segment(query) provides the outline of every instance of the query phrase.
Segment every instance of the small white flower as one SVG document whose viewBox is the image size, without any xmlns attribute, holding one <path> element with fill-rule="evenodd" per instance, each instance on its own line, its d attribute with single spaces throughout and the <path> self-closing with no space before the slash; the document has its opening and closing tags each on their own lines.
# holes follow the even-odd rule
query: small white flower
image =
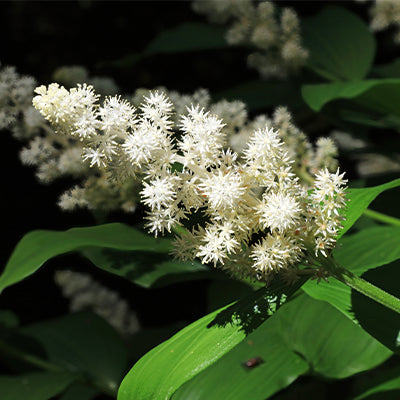
<svg viewBox="0 0 400 400">
<path fill-rule="evenodd" d="M 176 186 L 179 180 L 176 176 L 168 176 L 163 178 L 157 178 L 151 181 L 150 183 L 144 182 L 144 187 L 141 193 L 143 200 L 144 204 L 148 205 L 151 209 L 155 209 L 159 210 L 169 204 L 173 203 L 176 198 Z"/>
<path fill-rule="evenodd" d="M 210 205 L 213 210 L 233 209 L 237 207 L 247 189 L 239 173 L 231 170 L 218 170 L 218 173 L 208 175 L 207 178 L 202 180 L 199 186 L 201 193 L 207 198 Z"/>
<path fill-rule="evenodd" d="M 258 212 L 260 216 L 260 222 L 264 229 L 269 228 L 272 230 L 278 230 L 279 232 L 283 232 L 295 227 L 299 223 L 301 208 L 299 202 L 291 195 L 280 192 L 273 192 L 264 196 Z"/>
</svg>

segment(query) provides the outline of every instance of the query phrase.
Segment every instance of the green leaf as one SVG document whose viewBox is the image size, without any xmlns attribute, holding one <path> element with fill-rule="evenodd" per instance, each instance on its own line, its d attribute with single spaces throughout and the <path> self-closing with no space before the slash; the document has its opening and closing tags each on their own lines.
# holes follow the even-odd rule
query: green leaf
<svg viewBox="0 0 400 400">
<path fill-rule="evenodd" d="M 32 274 L 51 258 L 65 253 L 92 247 L 103 247 L 121 250 L 125 250 L 148 251 L 160 253 L 166 253 L 170 251 L 170 242 L 166 239 L 156 239 L 126 225 L 118 223 L 113 223 L 91 227 L 75 228 L 64 231 L 57 231 L 41 230 L 33 231 L 25 235 L 17 245 L 8 262 L 3 273 L 0 277 L 0 292 L 9 286 L 18 282 Z"/>
<path fill-rule="evenodd" d="M 295 109 L 304 104 L 300 95 L 300 91 L 298 86 L 289 81 L 285 82 L 274 82 L 256 80 L 245 82 L 226 90 L 216 93 L 212 98 L 217 101 L 224 99 L 229 100 L 240 100 L 244 102 L 249 110 L 253 110 L 268 107 L 275 107 L 280 104 L 288 106 L 291 110 Z"/>
<path fill-rule="evenodd" d="M 157 254 L 149 252 L 133 252 L 119 251 L 111 249 L 97 248 L 91 248 L 82 251 L 82 254 L 98 267 L 106 271 L 125 278 L 143 287 L 150 288 L 160 287 L 179 282 L 197 279 L 204 279 L 223 275 L 212 269 L 196 261 L 193 262 L 189 261 L 183 262 L 175 261 L 165 254 Z"/>
<path fill-rule="evenodd" d="M 286 305 L 284 310 L 276 315 L 280 322 L 280 333 L 285 338 L 287 345 L 295 352 L 302 355 L 308 362 L 313 373 L 324 377 L 341 379 L 371 368 L 386 360 L 392 353 L 362 329 L 325 302 L 317 301 L 306 295 L 302 295 Z"/>
<path fill-rule="evenodd" d="M 301 90 L 304 101 L 315 111 L 320 111 L 324 105 L 334 100 L 343 99 L 351 99 L 355 102 L 371 110 L 384 114 L 392 114 L 399 117 L 400 112 L 397 106 L 400 100 L 400 79 L 391 79 L 367 80 L 351 82 L 340 82 L 321 84 L 303 85 Z"/>
<path fill-rule="evenodd" d="M 284 305 L 276 314 L 266 321 L 239 344 L 215 363 L 186 383 L 173 395 L 173 400 L 214 400 L 226 398 L 230 400 L 264 400 L 290 384 L 299 376 L 309 372 L 332 378 L 344 378 L 377 365 L 387 358 L 392 353 L 328 304 L 314 300 L 306 295 L 301 295 Z M 243 362 L 259 357 L 263 362 L 250 369 L 243 368 Z"/>
<path fill-rule="evenodd" d="M 328 7 L 318 14 L 305 20 L 302 27 L 302 36 L 304 45 L 310 52 L 308 66 L 321 75 L 330 79 L 337 80 L 357 80 L 362 79 L 366 76 L 370 69 L 374 58 L 376 45 L 374 37 L 365 22 L 356 15 L 343 8 L 335 7 Z"/>
<path fill-rule="evenodd" d="M 174 393 L 172 400 L 217 400 L 225 398 L 231 400 L 265 400 L 280 390 L 288 386 L 300 376 L 306 373 L 309 369 L 307 362 L 299 355 L 290 350 L 281 336 L 272 325 L 271 328 L 261 326 L 237 346 L 215 363 L 187 382 Z M 243 365 L 246 361 L 259 358 L 263 361 L 252 369 L 246 369 Z"/>
<path fill-rule="evenodd" d="M 15 376 L 16 375 L 10 376 L 0 375 L 0 386 L 1 400 L 48 400 L 65 390 L 66 387 L 73 382 L 77 378 L 73 374 L 65 372 L 34 372 Z"/>
<path fill-rule="evenodd" d="M 400 367 L 393 367 L 389 370 L 385 370 L 377 372 L 367 380 L 369 381 L 364 382 L 364 387 L 357 390 L 360 394 L 356 395 L 352 400 L 398 400 L 400 397 Z"/>
<path fill-rule="evenodd" d="M 262 289 L 230 306 L 225 307 L 205 316 L 182 330 L 171 338 L 148 353 L 137 362 L 122 382 L 118 395 L 118 400 L 147 399 L 167 399 L 185 382 L 215 362 L 234 347 L 265 320 L 289 296 L 303 283 L 299 281 L 298 285 L 289 288 L 279 283 L 274 284 L 268 289 Z"/>
<path fill-rule="evenodd" d="M 225 39 L 225 29 L 220 27 L 213 26 L 209 24 L 197 23 L 184 23 L 168 30 L 164 30 L 149 43 L 142 53 L 130 54 L 125 56 L 118 60 L 102 62 L 97 66 L 110 66 L 126 68 L 131 67 L 139 61 L 147 56 L 170 53 L 178 53 L 192 51 L 211 50 L 225 48 L 229 46 Z"/>
<path fill-rule="evenodd" d="M 104 320 L 89 312 L 73 314 L 52 320 L 38 323 L 22 328 L 21 333 L 37 340 L 46 351 L 49 361 L 64 368 L 69 371 L 86 376 L 98 387 L 109 393 L 116 393 L 127 367 L 126 349 L 120 337 Z"/>
<path fill-rule="evenodd" d="M 68 388 L 60 397 L 59 400 L 91 400 L 97 397 L 95 396 L 100 394 L 99 391 L 93 388 L 82 383 L 75 383 L 69 387 Z"/>
<path fill-rule="evenodd" d="M 333 253 L 336 260 L 347 269 L 359 276 L 368 270 L 386 264 L 390 263 L 400 258 L 400 227 L 386 226 L 380 226 L 363 230 L 350 236 L 346 236 L 341 239 Z M 351 290 L 348 286 L 333 278 L 329 278 L 329 282 L 322 281 L 318 283 L 314 280 L 310 280 L 305 283 L 302 288 L 305 292 L 314 298 L 328 302 L 351 319 L 355 319 L 352 309 L 351 296 Z"/>
<path fill-rule="evenodd" d="M 388 183 L 372 187 L 364 188 L 359 188 L 349 189 L 347 197 L 349 201 L 346 212 L 346 219 L 344 222 L 343 227 L 339 233 L 338 237 L 343 236 L 351 227 L 362 214 L 369 205 L 378 195 L 387 190 L 400 186 L 400 179 L 396 179 Z"/>
</svg>

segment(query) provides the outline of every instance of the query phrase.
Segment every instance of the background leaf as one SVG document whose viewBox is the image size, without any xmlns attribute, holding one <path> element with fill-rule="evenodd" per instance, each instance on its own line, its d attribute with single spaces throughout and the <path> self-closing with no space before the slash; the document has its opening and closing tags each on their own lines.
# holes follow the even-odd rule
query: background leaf
<svg viewBox="0 0 400 400">
<path fill-rule="evenodd" d="M 49 259 L 58 255 L 90 247 L 103 247 L 124 250 L 151 251 L 158 253 L 168 253 L 170 250 L 170 242 L 166 239 L 156 239 L 139 231 L 136 229 L 120 223 L 112 223 L 92 227 L 74 228 L 64 231 L 57 231 L 41 230 L 33 231 L 25 235 L 17 245 L 8 262 L 0 278 L 0 292 L 9 286 L 20 281 L 33 273 L 45 263 Z"/>
<path fill-rule="evenodd" d="M 373 112 L 377 112 L 385 116 L 392 115 L 396 117 L 400 117 L 400 112 L 397 106 L 400 100 L 400 79 L 382 79 L 378 80 L 367 80 L 352 82 L 340 82 L 321 84 L 303 85 L 301 90 L 304 101 L 315 111 L 319 112 L 324 105 L 334 100 L 345 99 L 349 99 Z"/>
<path fill-rule="evenodd" d="M 154 38 L 141 53 L 130 54 L 114 61 L 106 61 L 98 64 L 99 67 L 109 66 L 127 68 L 131 67 L 140 60 L 148 56 L 166 53 L 178 53 L 192 51 L 219 49 L 225 48 L 229 46 L 225 39 L 224 35 L 225 29 L 221 27 L 208 24 L 191 22 L 179 25 L 171 29 L 163 31 Z"/>
<path fill-rule="evenodd" d="M 384 370 L 377 373 L 373 376 L 363 385 L 365 387 L 358 388 L 357 392 L 361 393 L 353 397 L 353 400 L 395 400 L 399 399 L 400 395 L 400 368 L 393 367 L 388 370 Z"/>
<path fill-rule="evenodd" d="M 34 372 L 13 376 L 0 375 L 0 388 L 1 400 L 48 400 L 59 394 L 72 382 L 77 378 L 72 373 L 63 372 Z"/>
<path fill-rule="evenodd" d="M 150 288 L 162 287 L 174 283 L 198 279 L 214 278 L 218 277 L 226 279 L 226 276 L 219 271 L 213 270 L 206 266 L 196 261 L 192 261 L 180 262 L 175 260 L 171 260 L 171 257 L 165 254 L 158 254 L 138 251 L 130 252 L 101 248 L 90 248 L 82 251 L 82 254 L 92 262 L 96 266 L 106 271 L 125 278 L 143 287 Z"/>
<path fill-rule="evenodd" d="M 74 384 L 67 388 L 67 390 L 60 396 L 59 400 L 91 400 L 95 398 L 99 393 L 98 390 L 95 389 L 82 383 L 74 383 Z"/>
<path fill-rule="evenodd" d="M 318 14 L 305 20 L 302 27 L 302 36 L 304 45 L 310 52 L 308 66 L 321 75 L 330 79 L 337 80 L 359 80 L 364 78 L 370 69 L 374 58 L 376 45 L 374 37 L 366 23 L 356 15 L 345 9 L 338 7 L 327 7 Z"/>
<path fill-rule="evenodd" d="M 91 381 L 109 393 L 115 393 L 126 371 L 127 365 L 127 351 L 120 337 L 103 319 L 89 312 L 72 314 L 56 319 L 38 323 L 25 327 L 20 330 L 22 334 L 33 338 L 42 345 L 47 354 L 49 361 L 64 368 L 69 371 L 88 377 Z"/>
</svg>

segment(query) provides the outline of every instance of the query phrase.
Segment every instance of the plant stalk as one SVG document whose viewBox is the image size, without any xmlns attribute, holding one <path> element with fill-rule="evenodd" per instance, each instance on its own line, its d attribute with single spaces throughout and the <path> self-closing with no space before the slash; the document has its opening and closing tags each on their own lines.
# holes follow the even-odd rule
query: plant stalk
<svg viewBox="0 0 400 400">
<path fill-rule="evenodd" d="M 332 257 L 327 257 L 323 263 L 323 266 L 331 273 L 329 274 L 348 286 L 390 309 L 400 314 L 400 299 L 396 297 L 365 280 L 357 276 L 336 262 L 336 260 Z"/>
<path fill-rule="evenodd" d="M 381 213 L 370 209 L 367 209 L 362 213 L 366 216 L 372 219 L 389 224 L 393 225 L 400 226 L 400 219 Z"/>
</svg>

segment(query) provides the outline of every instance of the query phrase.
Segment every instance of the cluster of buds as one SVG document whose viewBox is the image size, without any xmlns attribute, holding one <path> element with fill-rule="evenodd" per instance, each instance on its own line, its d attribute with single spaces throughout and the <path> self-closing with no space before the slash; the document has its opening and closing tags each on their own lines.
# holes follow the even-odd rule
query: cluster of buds
<svg viewBox="0 0 400 400">
<path fill-rule="evenodd" d="M 296 71 L 304 65 L 308 57 L 308 51 L 302 46 L 300 32 L 300 24 L 297 14 L 290 8 L 282 8 L 280 19 L 276 17 L 279 12 L 271 1 L 254 2 L 250 0 L 194 0 L 193 9 L 198 12 L 207 15 L 211 22 L 231 23 L 226 35 L 226 39 L 230 45 L 248 45 L 259 50 L 250 54 L 248 58 L 249 65 L 258 70 L 263 77 L 286 77 L 288 73 Z"/>
<path fill-rule="evenodd" d="M 317 172 L 312 186 L 304 187 L 293 171 L 291 159 L 277 130 L 265 128 L 256 130 L 250 137 L 241 156 L 227 148 L 223 122 L 216 116 L 197 106 L 190 106 L 179 122 L 179 135 L 173 135 L 172 104 L 163 93 L 155 92 L 147 96 L 137 112 L 133 106 L 117 97 L 107 98 L 101 107 L 97 105 L 97 97 L 92 87 L 83 85 L 68 91 L 54 83 L 47 88 L 43 86 L 37 88 L 33 104 L 54 126 L 59 133 L 78 137 L 83 143 L 83 159 L 106 171 L 111 179 L 122 181 L 134 176 L 142 180 L 141 200 L 149 209 L 147 220 L 149 231 L 156 235 L 170 232 L 180 226 L 173 253 L 180 259 L 193 259 L 197 257 L 204 263 L 210 263 L 236 273 L 239 264 L 250 266 L 241 274 L 267 280 L 271 273 L 294 268 L 302 260 L 326 257 L 335 244 L 335 238 L 340 228 L 346 201 L 343 174 L 331 173 L 327 169 Z M 193 222 L 202 214 L 201 223 Z"/>
</svg>

